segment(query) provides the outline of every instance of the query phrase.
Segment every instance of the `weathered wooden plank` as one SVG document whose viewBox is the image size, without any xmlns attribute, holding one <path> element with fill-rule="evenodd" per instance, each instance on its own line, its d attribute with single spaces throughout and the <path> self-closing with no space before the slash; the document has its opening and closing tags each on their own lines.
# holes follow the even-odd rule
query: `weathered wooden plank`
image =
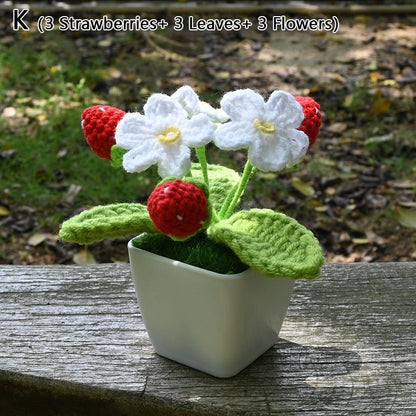
<svg viewBox="0 0 416 416">
<path fill-rule="evenodd" d="M 128 265 L 119 264 L 86 266 L 0 266 L 0 414 L 15 415 L 24 414 L 59 415 L 93 414 L 108 415 L 192 415 L 330 415 L 353 414 L 416 415 L 416 311 L 416 263 L 351 264 L 326 264 L 321 278 L 311 282 L 297 282 L 293 298 L 279 340 L 276 345 L 240 374 L 231 379 L 217 379 L 162 358 L 154 354 L 137 307 Z"/>
</svg>

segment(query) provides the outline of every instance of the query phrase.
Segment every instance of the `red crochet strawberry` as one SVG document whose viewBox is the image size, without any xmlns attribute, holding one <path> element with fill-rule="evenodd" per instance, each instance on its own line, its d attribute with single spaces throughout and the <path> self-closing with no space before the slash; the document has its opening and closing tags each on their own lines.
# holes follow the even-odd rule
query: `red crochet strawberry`
<svg viewBox="0 0 416 416">
<path fill-rule="evenodd" d="M 95 105 L 84 110 L 81 116 L 81 125 L 87 142 L 91 148 L 99 157 L 109 159 L 111 160 L 111 148 L 115 143 L 115 132 L 118 122 L 124 117 L 125 112 L 117 108 L 105 105 Z"/>
<path fill-rule="evenodd" d="M 308 136 L 309 140 L 309 151 L 315 142 L 319 133 L 321 122 L 321 118 L 320 105 L 312 97 L 302 96 L 295 97 L 296 101 L 302 105 L 304 114 L 304 119 L 299 129 L 304 132 Z"/>
<path fill-rule="evenodd" d="M 194 184 L 177 179 L 166 182 L 156 187 L 149 197 L 147 207 L 148 211 L 153 222 L 157 229 L 164 234 L 180 238 L 191 236 L 200 230 L 203 226 L 208 214 L 208 201 L 205 192 Z"/>
</svg>

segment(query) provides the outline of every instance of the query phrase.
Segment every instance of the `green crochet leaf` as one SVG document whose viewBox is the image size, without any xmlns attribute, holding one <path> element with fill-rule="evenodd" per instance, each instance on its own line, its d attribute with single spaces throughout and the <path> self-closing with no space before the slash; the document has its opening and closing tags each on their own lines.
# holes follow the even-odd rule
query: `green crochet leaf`
<svg viewBox="0 0 416 416">
<path fill-rule="evenodd" d="M 226 198 L 233 187 L 238 183 L 240 176 L 236 171 L 219 165 L 212 165 L 208 164 L 208 172 L 210 192 L 210 200 L 215 211 L 219 212 Z M 196 163 L 193 163 L 191 168 L 192 178 L 199 180 L 203 182 L 203 176 L 200 164 Z"/>
<path fill-rule="evenodd" d="M 276 277 L 306 278 L 311 279 L 319 276 L 321 267 L 324 262 L 321 248 L 318 241 L 310 231 L 293 219 L 283 214 L 266 209 L 255 209 L 248 211 L 239 211 L 228 219 L 212 225 L 208 230 L 209 236 L 218 242 L 228 245 L 243 262 L 269 276 Z"/>
<path fill-rule="evenodd" d="M 128 151 L 122 148 L 117 145 L 113 145 L 111 148 L 111 163 L 113 167 L 121 167 L 123 162 L 123 157 L 126 152 Z"/>
<path fill-rule="evenodd" d="M 86 244 L 105 239 L 121 238 L 146 232 L 157 232 L 149 215 L 146 206 L 135 203 L 122 203 L 103 206 L 98 206 L 85 211 L 69 219 L 63 223 L 59 234 L 62 239 L 81 244 Z"/>
</svg>

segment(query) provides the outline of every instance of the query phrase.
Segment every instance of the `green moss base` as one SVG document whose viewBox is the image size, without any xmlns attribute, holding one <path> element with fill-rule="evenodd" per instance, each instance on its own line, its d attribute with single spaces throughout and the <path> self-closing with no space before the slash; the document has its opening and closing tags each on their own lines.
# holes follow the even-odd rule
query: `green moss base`
<svg viewBox="0 0 416 416">
<path fill-rule="evenodd" d="M 175 241 L 165 235 L 159 234 L 146 234 L 132 241 L 133 245 L 138 248 L 175 260 L 194 266 L 222 274 L 236 274 L 248 269 L 248 266 L 240 261 L 233 251 L 226 246 L 215 242 L 208 238 L 205 233 L 200 233 L 195 236 L 183 242 Z"/>
</svg>

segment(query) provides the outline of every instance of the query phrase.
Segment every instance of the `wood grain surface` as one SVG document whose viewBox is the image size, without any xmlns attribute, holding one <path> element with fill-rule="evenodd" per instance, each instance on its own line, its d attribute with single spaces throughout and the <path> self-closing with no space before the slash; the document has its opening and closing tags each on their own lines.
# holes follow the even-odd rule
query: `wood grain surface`
<svg viewBox="0 0 416 416">
<path fill-rule="evenodd" d="M 125 264 L 110 264 L 75 266 L 0 266 L 0 415 L 245 415 L 416 415 L 416 263 L 367 263 L 341 264 L 325 264 L 321 277 L 311 282 L 297 281 L 289 310 L 277 344 L 239 375 L 229 379 L 217 379 L 158 356 L 154 353 L 142 321 L 135 297 L 129 266 Z"/>
</svg>

